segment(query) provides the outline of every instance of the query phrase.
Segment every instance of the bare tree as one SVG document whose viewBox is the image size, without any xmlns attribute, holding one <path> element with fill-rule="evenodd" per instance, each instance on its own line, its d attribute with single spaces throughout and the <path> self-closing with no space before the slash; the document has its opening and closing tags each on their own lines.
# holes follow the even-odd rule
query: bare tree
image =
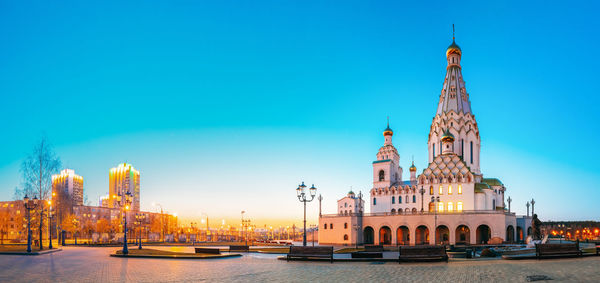
<svg viewBox="0 0 600 283">
<path fill-rule="evenodd" d="M 37 196 L 40 200 L 38 208 L 40 214 L 39 227 L 39 240 L 40 250 L 43 249 L 42 241 L 43 233 L 43 221 L 45 200 L 50 199 L 52 184 L 51 176 L 59 171 L 61 165 L 61 161 L 55 154 L 51 145 L 48 141 L 46 137 L 42 137 L 41 141 L 36 145 L 35 145 L 31 154 L 21 163 L 21 171 L 23 178 L 23 183 L 22 194 L 28 194 L 30 197 Z"/>
</svg>

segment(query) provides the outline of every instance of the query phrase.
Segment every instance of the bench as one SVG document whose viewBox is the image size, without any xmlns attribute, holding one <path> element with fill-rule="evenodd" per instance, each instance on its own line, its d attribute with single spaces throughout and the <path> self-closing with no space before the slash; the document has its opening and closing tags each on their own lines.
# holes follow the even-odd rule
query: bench
<svg viewBox="0 0 600 283">
<path fill-rule="evenodd" d="M 290 246 L 289 252 L 287 255 L 287 262 L 292 258 L 329 258 L 331 263 L 333 263 L 333 246 L 304 247 L 306 246 Z"/>
<path fill-rule="evenodd" d="M 549 257 L 574 257 L 581 256 L 582 253 L 579 247 L 578 243 L 571 244 L 567 243 L 565 244 L 536 244 L 536 257 L 539 259 Z"/>
<path fill-rule="evenodd" d="M 217 248 L 195 248 L 195 253 L 208 254 L 220 254 L 220 250 Z"/>
<path fill-rule="evenodd" d="M 448 257 L 445 246 L 399 246 L 399 263 L 403 261 L 431 261 L 433 260 L 448 261 Z"/>
<path fill-rule="evenodd" d="M 229 247 L 229 251 L 232 252 L 249 252 L 249 246 L 245 245 L 230 245 Z"/>
</svg>

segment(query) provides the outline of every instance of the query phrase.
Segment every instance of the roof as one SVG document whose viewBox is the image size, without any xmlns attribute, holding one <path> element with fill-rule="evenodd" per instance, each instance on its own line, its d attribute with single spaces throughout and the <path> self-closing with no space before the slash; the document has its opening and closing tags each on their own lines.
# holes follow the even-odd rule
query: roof
<svg viewBox="0 0 600 283">
<path fill-rule="evenodd" d="M 490 186 L 504 186 L 502 182 L 499 179 L 495 178 L 483 178 L 482 181 L 483 182 Z"/>
<path fill-rule="evenodd" d="M 460 65 L 450 65 L 448 67 L 444 82 L 436 115 L 453 111 L 457 113 L 466 113 L 471 114 L 471 107 L 468 94 L 466 91 Z M 460 52 L 460 49 L 454 41 L 447 51 L 448 52 L 452 50 Z M 458 48 L 456 49 L 450 49 L 452 48 Z"/>
<path fill-rule="evenodd" d="M 381 160 L 373 161 L 373 164 L 385 162 L 388 162 L 392 160 L 390 159 L 384 159 L 386 160 Z"/>
<path fill-rule="evenodd" d="M 441 155 L 437 155 L 427 168 L 423 170 L 423 174 L 428 177 L 433 174 L 435 177 L 446 176 L 450 175 L 457 176 L 459 173 L 466 177 L 468 173 L 473 174 L 468 166 L 460 157 L 453 153 L 451 154 Z"/>
<path fill-rule="evenodd" d="M 489 185 L 485 183 L 476 183 L 475 186 L 475 193 L 483 193 L 483 190 L 486 189 L 491 189 Z"/>
</svg>

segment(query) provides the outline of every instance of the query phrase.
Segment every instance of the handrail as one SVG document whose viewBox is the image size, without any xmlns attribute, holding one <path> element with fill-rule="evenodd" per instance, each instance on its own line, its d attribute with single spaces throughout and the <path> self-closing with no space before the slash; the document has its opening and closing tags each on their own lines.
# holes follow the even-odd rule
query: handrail
<svg viewBox="0 0 600 283">
<path fill-rule="evenodd" d="M 387 212 L 367 213 L 363 213 L 362 212 L 362 216 L 409 216 L 432 215 L 449 215 L 472 214 L 496 214 L 513 215 L 517 214 L 513 212 L 500 211 L 496 210 L 464 210 L 462 211 L 456 211 L 450 212 L 446 211 L 442 212 L 431 212 L 427 211 L 421 212 L 395 213 Z M 322 217 L 331 217 L 350 216 L 352 217 L 361 215 L 356 213 L 350 213 L 348 214 L 322 214 L 321 218 Z"/>
</svg>

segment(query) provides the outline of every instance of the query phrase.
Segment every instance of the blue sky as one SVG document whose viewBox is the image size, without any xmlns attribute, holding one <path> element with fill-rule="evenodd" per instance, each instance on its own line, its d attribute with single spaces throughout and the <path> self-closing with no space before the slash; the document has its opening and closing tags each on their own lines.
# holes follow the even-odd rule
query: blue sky
<svg viewBox="0 0 600 283">
<path fill-rule="evenodd" d="M 382 1 L 158 1 L 46 2 L 0 1 L 0 121 L 0 199 L 11 199 L 14 187 L 20 184 L 19 164 L 43 133 L 50 138 L 64 164 L 84 177 L 85 194 L 94 202 L 108 191 L 108 170 L 125 160 L 141 171 L 142 207 L 151 211 L 153 200 L 184 217 L 195 220 L 202 213 L 234 223 L 243 209 L 250 218 L 299 224 L 303 213 L 293 191 L 299 182 L 315 183 L 324 197 L 323 210 L 333 213 L 336 201 L 351 188 L 367 192 L 371 185 L 371 163 L 383 141 L 382 133 L 387 115 L 395 132 L 394 142 L 401 156 L 401 166 L 407 168 L 413 155 L 419 171 L 427 165 L 426 141 L 445 73 L 445 49 L 451 42 L 451 24 L 455 23 L 457 42 L 463 50 L 463 74 L 482 137 L 481 168 L 485 176 L 501 178 L 513 200 L 513 210 L 524 214 L 526 200 L 536 198 L 536 210 L 543 220 L 600 219 L 596 207 L 600 128 L 598 77 L 599 22 L 595 13 L 600 8 L 596 2 L 494 2 L 490 3 L 446 1 L 425 4 Z M 310 221 L 316 221 L 317 202 L 309 204 Z"/>
</svg>

